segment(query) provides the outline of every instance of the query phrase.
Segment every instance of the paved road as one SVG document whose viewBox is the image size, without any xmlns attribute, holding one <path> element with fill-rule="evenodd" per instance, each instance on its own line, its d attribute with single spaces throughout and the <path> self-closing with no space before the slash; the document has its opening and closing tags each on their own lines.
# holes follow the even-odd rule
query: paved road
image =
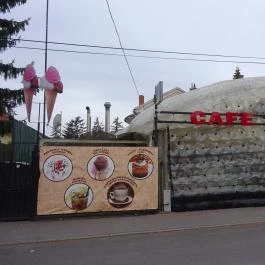
<svg viewBox="0 0 265 265">
<path fill-rule="evenodd" d="M 11 245 L 4 245 L 0 246 L 0 265 L 7 265 L 106 265 L 128 265 L 132 264 L 147 265 L 194 265 L 231 265 L 265 265 L 265 223 L 247 224 L 232 226 L 205 228 L 194 228 L 168 232 L 148 233 L 110 236 L 84 239 L 72 239 L 61 241 L 34 243 L 15 243 Z"/>
<path fill-rule="evenodd" d="M 201 227 L 216 227 L 240 225 L 254 223 L 258 224 L 265 223 L 265 207 L 244 208 L 225 209 L 205 211 L 183 212 L 175 213 L 143 215 L 137 216 L 119 216 L 96 218 L 87 217 L 81 218 L 65 218 L 59 219 L 41 220 L 33 222 L 28 221 L 8 222 L 4 222 L 0 223 L 0 246 L 6 245 L 10 245 L 18 243 L 26 243 L 60 241 L 72 239 L 84 239 L 117 235 L 126 235 L 157 232 L 175 231 Z"/>
</svg>

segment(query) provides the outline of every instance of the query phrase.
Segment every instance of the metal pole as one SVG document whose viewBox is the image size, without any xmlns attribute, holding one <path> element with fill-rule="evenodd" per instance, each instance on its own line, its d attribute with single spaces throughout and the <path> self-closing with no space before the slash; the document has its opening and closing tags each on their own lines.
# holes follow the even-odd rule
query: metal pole
<svg viewBox="0 0 265 265">
<path fill-rule="evenodd" d="M 41 103 L 39 103 L 38 119 L 38 126 L 37 141 L 37 147 L 39 151 L 39 145 L 40 131 L 40 115 L 41 107 Z"/>
<path fill-rule="evenodd" d="M 158 121 L 157 112 L 157 104 L 155 104 L 155 146 L 159 145 L 158 144 L 158 132 L 157 119 Z"/>
<path fill-rule="evenodd" d="M 170 182 L 171 197 L 173 196 L 174 192 L 173 182 L 173 178 L 171 168 L 171 157 L 170 153 L 171 149 L 170 140 L 170 133 L 169 126 L 167 126 L 167 153 L 168 171 Z"/>
<path fill-rule="evenodd" d="M 44 72 L 46 72 L 47 68 L 47 52 L 48 36 L 48 22 L 49 0 L 47 0 L 46 11 L 46 30 L 45 47 L 45 67 Z M 43 137 L 45 137 L 45 133 L 46 119 L 46 107 L 45 92 L 44 95 L 44 99 L 43 116 Z"/>
<path fill-rule="evenodd" d="M 157 146 L 158 144 L 158 124 L 157 119 L 158 121 L 157 112 L 157 108 L 158 104 L 157 103 L 157 99 L 156 95 L 154 95 L 154 99 L 152 100 L 154 100 L 155 108 L 154 125 L 154 146 Z"/>
<path fill-rule="evenodd" d="M 60 130 L 60 134 L 59 134 L 61 138 L 62 134 L 62 110 L 60 113 L 61 117 L 60 128 L 59 126 Z"/>
<path fill-rule="evenodd" d="M 37 214 L 37 208 L 38 194 L 39 178 L 40 174 L 39 169 L 39 158 L 40 144 L 39 146 L 40 138 L 40 122 L 41 108 L 41 104 L 43 103 L 39 103 L 38 116 L 38 125 L 37 140 L 35 148 L 33 152 L 32 152 L 31 171 L 33 179 L 33 183 L 31 191 L 33 192 L 30 194 L 34 196 L 31 212 L 30 215 L 31 220 L 35 219 L 34 218 Z"/>
</svg>

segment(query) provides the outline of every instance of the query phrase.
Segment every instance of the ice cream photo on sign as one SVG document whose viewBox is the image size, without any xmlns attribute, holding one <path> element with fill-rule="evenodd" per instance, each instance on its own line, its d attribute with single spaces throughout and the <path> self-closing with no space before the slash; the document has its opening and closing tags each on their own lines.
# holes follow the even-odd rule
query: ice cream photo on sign
<svg viewBox="0 0 265 265">
<path fill-rule="evenodd" d="M 23 75 L 23 79 L 22 81 L 24 89 L 24 96 L 26 107 L 28 121 L 30 122 L 31 111 L 32 107 L 32 101 L 33 95 L 35 95 L 39 87 L 39 81 L 34 68 L 32 62 L 32 64 L 28 64 L 25 68 Z"/>
<path fill-rule="evenodd" d="M 114 168 L 114 164 L 111 158 L 105 155 L 97 155 L 93 157 L 92 157 L 88 163 L 87 167 L 88 173 L 93 179 L 98 180 L 104 180 L 108 178 L 113 174 Z"/>
<path fill-rule="evenodd" d="M 47 70 L 44 76 L 40 78 L 40 87 L 44 89 L 45 89 L 45 97 L 47 109 L 47 115 L 48 123 L 50 121 L 55 102 L 57 94 L 58 93 L 62 93 L 63 91 L 63 86 L 59 73 L 55 67 L 51 66 L 47 69 Z"/>
</svg>

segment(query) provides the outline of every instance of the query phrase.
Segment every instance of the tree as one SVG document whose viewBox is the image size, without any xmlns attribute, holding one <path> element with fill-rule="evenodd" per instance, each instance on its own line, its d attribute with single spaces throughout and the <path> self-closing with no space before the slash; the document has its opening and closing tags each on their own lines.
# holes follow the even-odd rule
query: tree
<svg viewBox="0 0 265 265">
<path fill-rule="evenodd" d="M 104 131 L 104 126 L 102 122 L 100 122 L 98 117 L 97 116 L 93 124 L 93 126 L 91 132 L 84 133 L 84 134 L 80 136 L 80 139 L 87 140 L 109 140 L 116 139 L 116 137 L 114 134 L 107 132 Z"/>
<path fill-rule="evenodd" d="M 93 135 L 97 135 L 96 134 L 104 132 L 104 127 L 102 123 L 103 122 L 100 122 L 98 117 L 96 117 L 96 119 L 93 124 L 92 133 Z"/>
<path fill-rule="evenodd" d="M 66 123 L 65 129 L 63 130 L 63 134 L 64 138 L 69 139 L 78 139 L 85 131 L 84 120 L 79 116 L 78 116 Z"/>
<path fill-rule="evenodd" d="M 61 133 L 60 128 L 57 127 L 57 128 L 52 127 L 51 136 L 53 138 L 61 138 Z"/>
<path fill-rule="evenodd" d="M 235 73 L 234 73 L 233 77 L 234 81 L 235 79 L 239 79 L 244 78 L 244 75 L 241 75 L 241 73 L 239 67 L 236 67 Z"/>
<path fill-rule="evenodd" d="M 14 47 L 19 40 L 19 38 L 15 39 L 12 39 L 12 36 L 17 36 L 20 31 L 25 31 L 25 28 L 28 24 L 29 18 L 25 20 L 21 21 L 16 21 L 12 19 L 5 19 L 1 17 L 0 20 L 0 53 L 4 51 L 9 48 Z M 24 97 L 23 90 L 21 89 L 0 88 L 0 115 L 4 113 L 14 114 L 13 110 L 16 106 L 24 103 Z M 18 68 L 14 66 L 14 59 L 10 63 L 6 63 L 0 62 L 0 74 L 5 80 L 10 79 L 15 79 L 24 72 L 24 68 Z M 0 13 L 4 14 L 6 13 L 10 13 L 10 10 L 18 5 L 24 5 L 28 0 L 0 0 Z"/>
<path fill-rule="evenodd" d="M 119 118 L 120 117 L 116 117 L 113 122 L 111 128 L 111 133 L 115 133 L 122 129 L 123 129 L 122 120 L 120 123 Z"/>
</svg>

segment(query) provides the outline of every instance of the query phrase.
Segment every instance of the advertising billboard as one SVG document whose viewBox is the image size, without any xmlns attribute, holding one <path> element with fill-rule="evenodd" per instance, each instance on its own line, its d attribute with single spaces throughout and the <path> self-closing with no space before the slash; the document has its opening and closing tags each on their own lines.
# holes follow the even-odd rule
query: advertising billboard
<svg viewBox="0 0 265 265">
<path fill-rule="evenodd" d="M 102 212 L 158 209 L 158 171 L 157 160 L 158 152 L 156 147 L 96 147 L 74 146 L 44 146 L 40 148 L 40 169 L 41 173 L 39 182 L 38 197 L 38 205 L 37 214 L 40 215 L 95 212 Z"/>
</svg>

